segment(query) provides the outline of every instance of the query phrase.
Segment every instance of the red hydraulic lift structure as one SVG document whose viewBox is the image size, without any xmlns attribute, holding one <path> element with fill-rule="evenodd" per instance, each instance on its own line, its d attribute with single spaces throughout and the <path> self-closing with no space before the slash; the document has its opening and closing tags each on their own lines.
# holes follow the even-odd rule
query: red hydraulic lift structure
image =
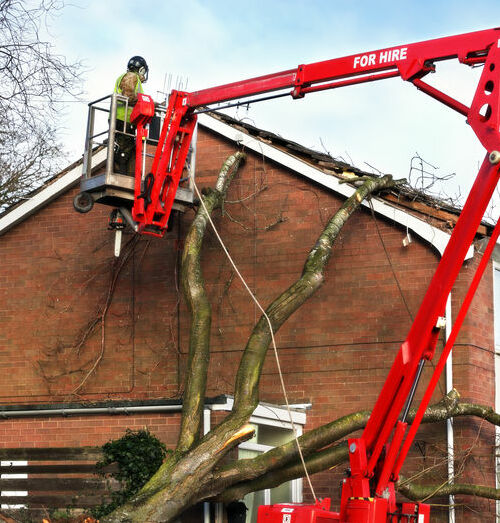
<svg viewBox="0 0 500 523">
<path fill-rule="evenodd" d="M 430 506 L 420 503 L 396 503 L 395 486 L 402 466 L 484 270 L 500 232 L 500 227 L 496 226 L 459 313 L 443 352 L 438 361 L 412 424 L 408 426 L 407 417 L 424 364 L 433 358 L 447 299 L 498 181 L 500 165 L 500 28 L 480 31 L 366 52 L 305 65 L 283 71 L 194 92 L 172 91 L 164 123 L 150 173 L 144 176 L 140 164 L 144 127 L 153 111 L 147 99 L 140 99 L 132 115 L 138 125 L 136 185 L 132 214 L 140 232 L 161 236 L 165 230 L 188 151 L 198 113 L 216 103 L 245 99 L 245 104 L 288 95 L 295 99 L 314 92 L 397 77 L 414 84 L 418 89 L 464 116 L 486 151 L 486 155 L 470 193 L 405 341 L 400 348 L 364 431 L 360 437 L 348 440 L 350 471 L 344 481 L 339 512 L 332 512 L 325 503 L 310 506 L 276 505 L 259 507 L 258 523 L 371 522 L 403 522 L 428 523 Z M 467 106 L 422 80 L 429 73 L 434 71 L 438 62 L 453 59 L 470 66 L 484 65 L 471 106 Z"/>
</svg>

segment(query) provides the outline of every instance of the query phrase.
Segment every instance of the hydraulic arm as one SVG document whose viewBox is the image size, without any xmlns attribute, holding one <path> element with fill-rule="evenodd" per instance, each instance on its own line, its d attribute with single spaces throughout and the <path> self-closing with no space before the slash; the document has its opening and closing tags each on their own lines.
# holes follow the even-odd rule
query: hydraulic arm
<svg viewBox="0 0 500 523">
<path fill-rule="evenodd" d="M 461 63 L 472 65 L 484 63 L 492 47 L 496 47 L 499 29 L 490 29 L 374 51 L 303 65 L 287 70 L 194 92 L 172 91 L 165 120 L 151 171 L 147 177 L 146 187 L 141 197 L 136 196 L 133 212 L 133 216 L 142 232 L 163 236 L 167 225 L 172 204 L 188 151 L 196 120 L 196 114 L 203 111 L 212 104 L 243 99 L 245 104 L 289 95 L 295 99 L 303 97 L 309 93 L 400 76 L 404 80 L 412 82 L 419 89 L 469 118 L 471 124 L 470 111 L 475 112 L 483 107 L 477 94 L 472 108 L 468 107 L 424 82 L 422 78 L 430 72 L 434 71 L 436 62 L 457 58 Z M 474 129 L 487 149 L 492 149 L 486 142 L 486 134 L 480 130 L 481 125 L 477 125 Z M 485 102 L 488 106 L 494 92 L 487 92 Z M 140 112 L 136 112 L 137 117 L 141 117 Z"/>
<path fill-rule="evenodd" d="M 244 103 L 289 95 L 297 99 L 313 92 L 380 80 L 398 76 L 412 83 L 420 90 L 466 117 L 468 122 L 487 152 L 470 194 L 406 339 L 400 348 L 361 438 L 349 440 L 350 474 L 344 481 L 340 512 L 335 513 L 316 507 L 326 520 L 352 522 L 381 521 L 428 521 L 428 506 L 406 503 L 401 506 L 396 505 L 394 485 L 448 355 L 498 235 L 497 226 L 453 328 L 450 338 L 437 365 L 413 423 L 408 428 L 407 415 L 424 363 L 433 358 L 446 301 L 499 179 L 500 145 L 499 92 L 500 78 L 500 28 L 496 28 L 400 46 L 304 65 L 284 71 L 190 93 L 173 91 L 170 98 L 167 115 L 148 180 L 147 199 L 143 193 L 134 202 L 133 216 L 142 231 L 162 235 L 166 226 L 196 120 L 196 114 L 212 104 L 256 97 Z M 424 76 L 434 71 L 437 62 L 451 59 L 469 65 L 484 64 L 483 70 L 472 104 L 468 107 L 423 81 Z M 258 521 L 287 521 L 291 523 L 315 521 L 310 514 L 302 519 L 298 512 L 276 513 L 263 507 Z M 283 514 L 290 514 L 289 519 L 278 519 Z"/>
</svg>

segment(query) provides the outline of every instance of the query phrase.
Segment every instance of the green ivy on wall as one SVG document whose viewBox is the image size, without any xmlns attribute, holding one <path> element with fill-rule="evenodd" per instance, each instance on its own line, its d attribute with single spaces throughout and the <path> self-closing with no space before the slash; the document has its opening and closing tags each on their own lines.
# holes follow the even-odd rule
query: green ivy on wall
<svg viewBox="0 0 500 523">
<path fill-rule="evenodd" d="M 97 463 L 97 469 L 102 476 L 113 478 L 120 482 L 121 488 L 117 491 L 111 492 L 111 502 L 103 503 L 92 511 L 95 518 L 105 516 L 121 505 L 138 491 L 153 475 L 159 468 L 168 452 L 164 444 L 147 430 L 134 431 L 127 429 L 125 435 L 118 439 L 110 441 L 102 446 L 104 458 Z M 118 464 L 118 471 L 109 473 L 105 471 L 105 467 L 112 464 Z"/>
</svg>

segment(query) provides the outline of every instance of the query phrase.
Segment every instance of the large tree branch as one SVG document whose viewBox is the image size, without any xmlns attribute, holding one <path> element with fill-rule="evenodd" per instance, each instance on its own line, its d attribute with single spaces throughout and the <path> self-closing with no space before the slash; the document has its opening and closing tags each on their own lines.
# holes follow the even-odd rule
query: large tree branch
<svg viewBox="0 0 500 523">
<path fill-rule="evenodd" d="M 255 458 L 236 462 L 228 465 L 215 472 L 211 478 L 212 495 L 223 501 L 239 499 L 248 493 L 277 486 L 289 480 L 304 476 L 304 471 L 299 459 L 295 441 L 291 441 Z M 328 424 L 309 431 L 298 439 L 306 459 L 306 465 L 310 475 L 347 462 L 348 458 L 347 448 L 344 443 L 338 444 L 339 440 L 351 433 L 364 428 L 369 416 L 369 411 L 361 411 L 338 419 Z M 476 404 L 459 402 L 459 393 L 453 389 L 439 402 L 428 407 L 422 421 L 426 423 L 436 423 L 453 417 L 468 416 L 475 416 L 500 427 L 500 415 L 494 412 L 491 407 Z M 480 487 L 484 493 L 491 493 L 490 499 L 496 499 L 496 488 L 488 491 L 488 487 Z M 475 485 L 454 487 L 445 485 L 441 488 L 463 488 L 462 493 L 466 493 L 465 488 L 475 488 Z M 411 409 L 408 416 L 409 424 L 414 418 L 416 409 Z M 403 487 L 419 493 L 417 484 L 412 483 L 409 487 Z M 436 496 L 447 493 L 432 485 Z M 218 486 L 217 493 L 213 489 L 214 484 Z M 397 487 L 405 495 L 404 491 Z"/>
<path fill-rule="evenodd" d="M 189 278 L 185 278 L 183 269 L 183 283 L 188 282 L 187 289 L 193 291 L 186 296 L 194 315 L 198 304 L 202 311 L 200 326 L 193 315 L 195 327 L 191 337 L 190 360 L 188 367 L 181 433 L 182 444 L 178 445 L 178 450 L 191 448 L 195 439 L 195 431 L 201 421 L 202 395 L 205 389 L 206 377 L 209 355 L 208 350 L 210 317 L 207 311 L 210 307 L 206 299 L 199 261 L 203 234 L 206 228 L 206 217 L 203 211 L 197 217 L 191 229 L 189 239 L 186 243 L 184 263 L 191 269 L 185 271 Z M 388 175 L 381 178 L 371 178 L 365 181 L 341 207 L 327 225 L 307 258 L 301 278 L 269 306 L 267 313 L 275 332 L 298 307 L 319 288 L 323 280 L 323 272 L 330 257 L 333 244 L 342 227 L 364 199 L 374 192 L 393 186 L 395 181 Z M 262 316 L 251 335 L 240 364 L 235 387 L 235 405 L 230 415 L 217 427 L 203 439 L 202 445 L 215 449 L 221 445 L 225 453 L 243 440 L 235 436 L 246 423 L 258 403 L 258 384 L 264 358 L 271 339 L 271 335 L 266 319 Z M 232 156 L 223 167 L 217 181 L 214 194 L 213 208 L 222 202 L 231 179 L 228 175 L 233 164 Z M 244 430 L 242 438 L 248 437 L 248 432 Z M 193 397 L 191 402 L 188 397 L 189 393 Z M 198 373 L 203 377 L 196 377 Z M 215 452 L 221 452 L 220 448 Z"/>
<path fill-rule="evenodd" d="M 375 192 L 392 187 L 396 182 L 388 175 L 381 178 L 371 178 L 365 181 L 341 207 L 330 220 L 307 257 L 302 274 L 298 281 L 271 303 L 266 312 L 274 332 L 321 286 L 324 277 L 323 273 L 330 257 L 334 242 L 343 226 L 361 204 L 363 200 Z M 254 328 L 248 342 L 241 360 L 236 379 L 235 388 L 235 399 L 232 411 L 205 439 L 209 437 L 220 441 L 220 434 L 233 433 L 246 422 L 257 406 L 259 400 L 258 387 L 263 364 L 272 337 L 267 318 L 263 315 Z M 287 448 L 283 453 L 282 458 L 286 460 Z M 204 478 L 210 482 L 209 475 Z"/>
<path fill-rule="evenodd" d="M 455 483 L 451 484 L 448 483 L 440 485 L 424 485 L 411 482 L 405 482 L 401 481 L 397 486 L 397 490 L 409 499 L 422 502 L 435 497 L 454 495 L 467 495 L 491 499 L 500 500 L 500 489 L 483 485 Z"/>
<path fill-rule="evenodd" d="M 200 262 L 202 242 L 208 221 L 208 215 L 223 202 L 229 185 L 245 155 L 238 151 L 226 160 L 220 172 L 214 189 L 208 191 L 191 227 L 187 238 L 183 256 L 182 281 L 185 295 L 192 318 L 188 364 L 186 372 L 185 390 L 180 434 L 176 451 L 167 460 L 137 495 L 103 520 L 107 522 L 127 521 L 140 523 L 146 521 L 170 521 L 179 515 L 198 495 L 197 486 L 235 445 L 252 436 L 249 431 L 241 430 L 249 416 L 235 417 L 231 421 L 211 431 L 202 440 L 198 440 L 201 425 L 209 356 L 210 316 L 210 305 L 206 296 Z"/>
<path fill-rule="evenodd" d="M 238 460 L 231 463 L 214 472 L 211 478 L 207 479 L 207 488 L 212 490 L 215 484 L 218 488 L 217 494 L 225 492 L 224 499 L 239 499 L 238 497 L 232 498 L 232 490 L 228 488 L 244 480 L 245 485 L 234 487 L 238 489 L 252 488 L 256 484 L 260 484 L 265 481 L 274 486 L 284 482 L 304 475 L 304 470 L 300 461 L 296 443 L 294 439 L 252 459 Z M 331 449 L 324 454 L 320 454 L 317 450 L 333 444 L 354 431 L 364 428 L 369 417 L 370 411 L 362 411 L 339 418 L 332 422 L 309 431 L 298 438 L 301 449 L 306 459 L 306 465 L 311 474 L 325 469 L 324 468 L 312 469 L 311 463 L 317 464 L 321 461 L 331 459 Z M 337 463 L 327 463 L 326 468 Z M 347 454 L 342 458 L 342 462 L 347 458 Z"/>
<path fill-rule="evenodd" d="M 209 361 L 211 317 L 211 307 L 206 294 L 204 281 L 201 266 L 201 253 L 203 240 L 208 222 L 208 215 L 221 206 L 225 198 L 229 185 L 245 157 L 243 153 L 237 152 L 225 161 L 219 174 L 215 189 L 210 191 L 204 198 L 204 205 L 200 207 L 192 223 L 186 239 L 182 259 L 182 266 L 181 277 L 184 296 L 191 315 L 189 350 L 184 392 L 182 418 L 177 450 L 183 452 L 189 450 L 200 435 Z"/>
<path fill-rule="evenodd" d="M 370 178 L 349 197 L 331 219 L 321 234 L 306 260 L 301 277 L 275 300 L 271 304 L 266 310 L 273 332 L 276 333 L 283 323 L 310 297 L 319 289 L 324 280 L 324 271 L 330 258 L 334 243 L 341 229 L 350 217 L 358 208 L 363 200 L 375 192 L 391 187 L 396 183 L 389 174 L 380 178 Z M 271 334 L 268 322 L 265 316 L 261 316 L 249 339 L 239 366 L 236 380 L 234 410 L 253 408 L 257 406 L 259 400 L 258 389 L 262 368 L 271 339 Z"/>
<path fill-rule="evenodd" d="M 258 402 L 258 384 L 263 363 L 270 340 L 270 331 L 265 318 L 261 318 L 248 343 L 238 372 L 235 389 L 235 406 L 230 414 L 198 442 L 196 438 L 200 427 L 202 400 L 205 391 L 210 320 L 209 305 L 205 295 L 199 262 L 201 243 L 207 222 L 205 211 L 200 211 L 192 227 L 185 251 L 183 278 L 188 304 L 193 314 L 193 323 L 184 404 L 184 417 L 177 451 L 159 470 L 138 495 L 104 521 L 171 521 L 192 503 L 201 499 L 200 494 L 202 485 L 206 486 L 220 460 L 234 447 L 252 435 L 247 423 Z M 345 203 L 328 224 L 307 258 L 301 278 L 269 307 L 267 312 L 274 332 L 319 288 L 323 280 L 323 272 L 330 256 L 334 241 L 343 225 L 365 198 L 375 191 L 392 186 L 394 182 L 390 176 L 366 180 Z M 222 174 L 216 185 L 212 210 L 223 199 L 225 192 Z M 317 455 L 308 458 L 319 460 Z M 217 491 L 217 484 L 212 484 Z"/>
<path fill-rule="evenodd" d="M 219 501 L 228 502 L 241 499 L 248 493 L 276 487 L 288 481 L 299 478 L 304 476 L 304 470 L 301 462 L 294 462 L 280 469 L 272 469 L 264 474 L 250 481 L 241 482 L 220 491 L 220 494 L 215 498 Z M 348 460 L 348 453 L 347 442 L 343 442 L 339 444 L 317 452 L 305 458 L 306 466 L 310 475 L 320 472 L 344 463 Z"/>
<path fill-rule="evenodd" d="M 178 447 L 141 492 L 103 521 L 112 522 L 174 521 L 188 506 L 205 499 L 217 499 L 228 501 L 239 499 L 249 492 L 273 487 L 291 479 L 304 476 L 295 442 L 290 442 L 252 460 L 240 460 L 221 466 L 221 459 L 234 447 L 251 435 L 251 429 L 246 423 L 259 401 L 258 388 L 262 367 L 271 339 L 271 332 L 265 316 L 261 317 L 249 339 L 236 377 L 234 409 L 223 421 L 200 440 L 199 435 L 209 356 L 210 308 L 205 292 L 200 263 L 201 249 L 209 213 L 222 203 L 231 177 L 231 167 L 241 162 L 238 153 L 226 161 L 215 188 L 205 199 L 206 210 L 200 208 L 188 236 L 184 253 L 182 278 L 187 303 L 192 315 L 192 324 L 187 375 L 185 383 L 184 411 Z M 301 277 L 269 306 L 267 312 L 273 333 L 321 286 L 335 240 L 344 224 L 365 198 L 374 192 L 391 186 L 395 183 L 390 176 L 365 180 L 329 222 L 307 257 Z M 305 434 L 299 439 L 310 474 L 347 462 L 348 457 L 346 444 L 341 440 L 351 433 L 364 427 L 370 415 L 366 410 L 341 418 Z M 500 416 L 487 407 L 459 402 L 458 396 L 454 391 L 442 401 L 428 409 L 423 422 L 436 422 L 455 416 L 476 415 L 500 425 Z M 406 485 L 409 492 L 414 487 Z"/>
</svg>

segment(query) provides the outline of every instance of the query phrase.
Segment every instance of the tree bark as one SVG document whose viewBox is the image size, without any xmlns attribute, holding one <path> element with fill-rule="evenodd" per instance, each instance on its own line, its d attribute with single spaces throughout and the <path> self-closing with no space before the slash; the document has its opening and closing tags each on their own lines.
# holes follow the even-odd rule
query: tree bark
<svg viewBox="0 0 500 523">
<path fill-rule="evenodd" d="M 237 152 L 225 161 L 219 175 L 215 189 L 210 191 L 204 198 L 204 204 L 196 215 L 186 238 L 182 259 L 181 277 L 183 292 L 191 317 L 189 351 L 184 390 L 182 418 L 177 447 L 178 452 L 186 452 L 191 448 L 201 433 L 203 410 L 210 353 L 211 306 L 205 291 L 205 286 L 201 266 L 201 254 L 203 240 L 208 222 L 208 217 L 215 209 L 220 207 L 225 199 L 228 188 L 241 163 L 246 159 L 243 153 Z"/>
<path fill-rule="evenodd" d="M 304 471 L 298 457 L 295 442 L 293 441 L 250 460 L 235 461 L 217 469 L 210 463 L 195 464 L 194 453 L 203 460 L 203 452 L 197 453 L 202 444 L 184 456 L 191 458 L 177 464 L 174 460 L 170 461 L 170 467 L 158 481 L 157 491 L 153 498 L 155 504 L 161 506 L 157 513 L 143 510 L 141 496 L 136 497 L 137 508 L 134 515 L 131 511 L 129 520 L 123 512 L 115 519 L 105 518 L 104 521 L 170 521 L 174 519 L 163 519 L 165 510 L 164 503 L 172 507 L 177 493 L 183 494 L 187 482 L 196 492 L 192 499 L 192 503 L 210 499 L 228 503 L 234 500 L 240 499 L 250 492 L 276 487 L 284 482 L 304 476 Z M 351 433 L 364 428 L 369 416 L 369 411 L 361 411 L 341 418 L 304 434 L 299 440 L 304 453 L 309 475 L 349 462 L 346 442 L 341 440 Z M 470 403 L 460 402 L 458 393 L 453 390 L 438 403 L 429 407 L 424 415 L 423 423 L 431 423 L 440 422 L 452 417 L 473 415 L 500 426 L 500 416 L 489 407 Z M 500 499 L 500 490 L 488 486 L 463 484 L 423 485 L 401 480 L 397 486 L 399 492 L 410 499 L 419 500 L 450 494 L 465 494 L 481 496 L 491 499 Z M 415 409 L 409 412 L 408 421 L 411 423 L 415 413 Z M 178 515 L 190 505 L 176 508 Z M 171 489 L 166 492 L 163 487 L 169 481 Z M 193 473 L 190 477 L 190 469 Z"/>
<path fill-rule="evenodd" d="M 180 436 L 176 450 L 138 494 L 103 521 L 157 522 L 171 521 L 192 504 L 200 500 L 201 486 L 209 484 L 218 463 L 232 448 L 252 435 L 245 427 L 259 400 L 258 387 L 262 366 L 272 337 L 265 317 L 261 317 L 250 337 L 241 360 L 236 379 L 234 409 L 220 424 L 199 440 L 204 395 L 209 358 L 210 308 L 205 292 L 200 263 L 201 249 L 209 213 L 222 204 L 229 185 L 237 168 L 245 156 L 241 153 L 236 153 L 224 163 L 214 189 L 204 200 L 205 206 L 200 207 L 187 238 L 183 257 L 182 280 L 185 297 L 192 316 L 190 343 Z M 308 255 L 301 278 L 271 304 L 267 311 L 274 333 L 323 283 L 323 272 L 330 257 L 333 244 L 341 228 L 365 198 L 374 192 L 390 187 L 395 183 L 390 175 L 366 180 L 342 206 L 329 222 Z"/>
<path fill-rule="evenodd" d="M 398 485 L 398 491 L 409 499 L 415 501 L 424 502 L 433 497 L 455 495 L 467 495 L 497 500 L 500 500 L 500 489 L 481 485 L 471 484 L 464 484 L 458 483 L 439 485 L 421 485 L 411 482 Z"/>
<path fill-rule="evenodd" d="M 340 231 L 350 217 L 359 207 L 363 200 L 375 192 L 394 186 L 395 182 L 390 175 L 379 178 L 373 178 L 365 181 L 344 203 L 330 220 L 307 257 L 301 277 L 275 300 L 271 304 L 266 310 L 273 332 L 276 333 L 286 320 L 309 298 L 320 288 L 324 280 L 324 271 L 330 258 L 334 243 Z M 234 409 L 256 408 L 259 400 L 258 387 L 263 365 L 271 339 L 271 334 L 268 322 L 265 316 L 261 316 L 251 334 L 240 363 L 237 375 L 234 393 Z"/>
</svg>

